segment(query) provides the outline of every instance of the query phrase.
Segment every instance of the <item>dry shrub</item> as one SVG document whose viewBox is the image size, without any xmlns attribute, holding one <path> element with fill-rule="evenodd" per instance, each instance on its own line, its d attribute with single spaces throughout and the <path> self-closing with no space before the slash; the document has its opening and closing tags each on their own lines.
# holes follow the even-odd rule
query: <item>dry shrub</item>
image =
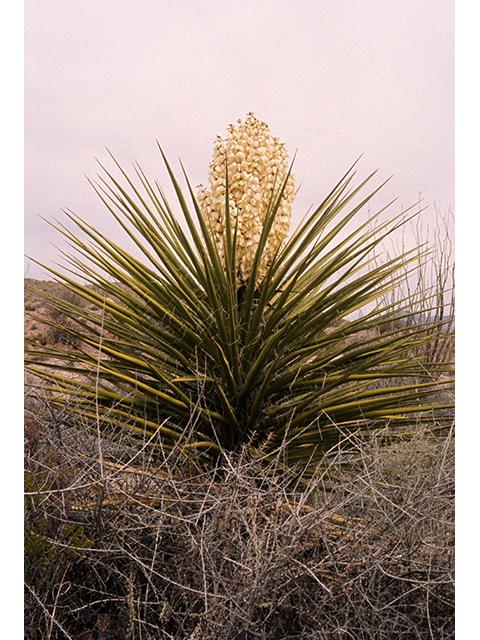
<svg viewBox="0 0 480 640">
<path fill-rule="evenodd" d="M 359 449 L 358 454 L 339 474 L 333 489 L 327 489 L 324 473 L 319 473 L 303 492 L 292 486 L 289 477 L 273 475 L 246 446 L 240 455 L 225 455 L 214 470 L 204 471 L 179 451 L 166 454 L 163 464 L 150 462 L 146 448 L 130 460 L 127 447 L 116 458 L 79 424 L 78 429 L 66 428 L 63 415 L 54 413 L 40 398 L 30 399 L 27 408 L 25 456 L 28 478 L 26 510 L 26 599 L 25 638 L 125 639 L 218 639 L 227 640 L 282 639 L 453 638 L 453 435 L 434 439 L 418 433 L 410 440 L 383 449 L 374 442 Z M 48 551 L 51 567 L 35 572 L 38 553 Z"/>
<path fill-rule="evenodd" d="M 59 303 L 66 305 L 66 310 L 52 303 L 49 307 L 49 317 L 53 324 L 47 329 L 47 341 L 52 344 L 79 346 L 82 342 L 75 333 L 78 329 L 78 325 L 74 322 L 70 316 L 70 307 L 80 308 L 85 306 L 84 300 L 79 295 L 64 288 L 59 297 Z"/>
</svg>

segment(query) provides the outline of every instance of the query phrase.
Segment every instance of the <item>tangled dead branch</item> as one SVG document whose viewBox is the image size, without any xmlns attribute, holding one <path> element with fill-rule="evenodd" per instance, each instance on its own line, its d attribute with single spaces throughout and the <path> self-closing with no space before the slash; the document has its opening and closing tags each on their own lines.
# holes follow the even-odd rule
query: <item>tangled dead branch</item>
<svg viewBox="0 0 480 640">
<path fill-rule="evenodd" d="M 347 471 L 341 471 L 335 488 L 327 490 L 321 472 L 301 494 L 292 489 L 287 478 L 274 477 L 244 450 L 240 456 L 226 456 L 217 468 L 206 473 L 178 452 L 170 454 L 164 465 L 153 464 L 146 455 L 128 458 L 128 446 L 119 444 L 117 450 L 104 450 L 103 474 L 99 464 L 97 440 L 83 429 L 66 429 L 61 416 L 50 411 L 38 396 L 27 400 L 26 431 L 26 509 L 26 638 L 119 639 L 218 639 L 233 640 L 301 638 L 453 638 L 453 438 L 432 439 L 421 435 L 389 447 L 364 446 Z"/>
</svg>

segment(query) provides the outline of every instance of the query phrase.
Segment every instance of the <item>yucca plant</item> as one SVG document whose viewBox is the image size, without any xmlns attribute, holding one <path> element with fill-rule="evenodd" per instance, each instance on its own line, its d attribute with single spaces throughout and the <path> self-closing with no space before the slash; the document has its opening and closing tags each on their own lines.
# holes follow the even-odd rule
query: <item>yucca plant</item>
<svg viewBox="0 0 480 640">
<path fill-rule="evenodd" d="M 378 331 L 401 314 L 407 319 L 412 313 L 407 299 L 392 306 L 381 302 L 405 275 L 405 267 L 419 257 L 417 251 L 378 263 L 371 258 L 375 248 L 409 219 L 408 211 L 380 223 L 381 211 L 362 224 L 350 225 L 382 186 L 362 195 L 373 174 L 354 187 L 355 165 L 348 171 L 317 208 L 288 236 L 294 190 L 293 178 L 284 147 L 253 114 L 229 129 L 227 139 L 217 138 L 209 173 L 210 189 L 199 187 L 197 197 L 184 172 L 190 205 L 160 148 L 184 221 L 182 227 L 158 183 L 151 183 L 137 164 L 133 181 L 114 160 L 121 175 L 118 179 L 102 167 L 106 174 L 94 187 L 109 211 L 142 254 L 138 259 L 70 211 L 65 211 L 76 231 L 56 225 L 74 248 L 66 275 L 49 267 L 48 272 L 87 303 L 82 308 L 61 300 L 50 301 L 77 325 L 69 330 L 82 344 L 69 350 L 50 347 L 28 352 L 29 370 L 42 377 L 54 403 L 61 406 L 75 395 L 77 413 L 109 439 L 127 433 L 160 456 L 175 449 L 208 463 L 247 444 L 252 455 L 261 455 L 268 463 L 281 449 L 281 467 L 307 479 L 328 452 L 349 444 L 352 433 L 361 438 L 387 426 L 394 433 L 410 428 L 413 421 L 441 425 L 441 412 L 450 405 L 440 398 L 442 365 L 415 354 L 429 352 L 417 348 L 442 332 L 442 323 L 415 323 L 405 331 Z M 39 354 L 56 359 L 47 368 L 33 364 Z"/>
</svg>

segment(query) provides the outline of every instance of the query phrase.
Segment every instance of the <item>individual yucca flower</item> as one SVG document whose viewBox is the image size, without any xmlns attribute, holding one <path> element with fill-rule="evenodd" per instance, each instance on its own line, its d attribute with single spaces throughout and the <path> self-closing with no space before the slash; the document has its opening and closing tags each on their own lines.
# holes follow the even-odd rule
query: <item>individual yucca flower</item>
<svg viewBox="0 0 480 640">
<path fill-rule="evenodd" d="M 232 238 L 236 235 L 236 270 L 237 286 L 242 286 L 251 274 L 263 226 L 269 206 L 286 179 L 284 190 L 255 275 L 257 285 L 262 282 L 275 255 L 286 239 L 290 228 L 292 205 L 295 195 L 293 174 L 289 173 L 288 154 L 279 139 L 271 135 L 268 125 L 257 119 L 251 111 L 244 121 L 238 120 L 238 126 L 229 125 L 226 139 L 217 136 L 214 146 L 213 157 L 209 167 L 209 189 L 199 184 L 197 197 L 203 216 L 209 225 L 222 261 L 225 266 L 225 236 L 227 232 L 226 211 L 226 190 L 228 182 L 229 195 L 230 231 Z"/>
</svg>

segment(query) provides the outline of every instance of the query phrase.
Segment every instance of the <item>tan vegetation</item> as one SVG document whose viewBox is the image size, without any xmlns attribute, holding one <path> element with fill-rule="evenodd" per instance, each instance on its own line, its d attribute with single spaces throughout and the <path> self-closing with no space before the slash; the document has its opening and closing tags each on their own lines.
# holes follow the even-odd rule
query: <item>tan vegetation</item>
<svg viewBox="0 0 480 640">
<path fill-rule="evenodd" d="M 441 439 L 421 432 L 388 448 L 358 443 L 358 450 L 346 469 L 338 458 L 328 462 L 337 480 L 332 488 L 322 472 L 312 479 L 306 492 L 293 489 L 285 477 L 272 476 L 260 459 L 226 455 L 222 464 L 206 473 L 177 450 L 160 467 L 151 461 L 147 448 L 133 452 L 126 443 L 98 442 L 81 423 L 68 429 L 64 425 L 65 414 L 52 411 L 39 390 L 30 392 L 26 404 L 26 638 L 72 638 L 76 640 L 159 639 L 245 640 L 328 639 L 454 638 L 453 546 L 454 542 L 454 461 L 452 433 Z"/>
</svg>

